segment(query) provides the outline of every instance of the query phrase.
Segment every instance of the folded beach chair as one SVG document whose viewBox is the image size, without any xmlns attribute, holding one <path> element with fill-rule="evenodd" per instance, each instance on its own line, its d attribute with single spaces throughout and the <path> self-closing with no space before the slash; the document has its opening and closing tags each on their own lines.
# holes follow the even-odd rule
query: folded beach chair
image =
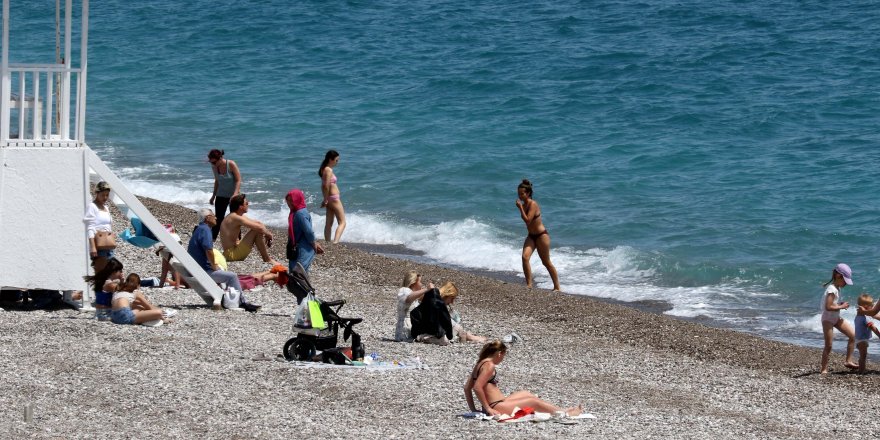
<svg viewBox="0 0 880 440">
<path fill-rule="evenodd" d="M 131 218 L 132 228 L 134 230 L 133 234 L 129 228 L 125 229 L 120 235 L 121 238 L 127 242 L 138 247 L 145 248 L 149 248 L 158 243 L 158 240 L 145 236 L 144 232 L 145 228 L 139 218 L 135 217 Z"/>
<path fill-rule="evenodd" d="M 136 217 L 131 220 L 131 224 L 134 229 L 134 233 L 129 229 L 124 230 L 119 236 L 124 240 L 138 247 L 147 248 L 151 247 L 160 241 L 143 236 L 138 227 L 143 231 L 143 224 L 139 218 Z"/>
<path fill-rule="evenodd" d="M 137 216 L 132 216 L 130 219 L 132 225 L 132 229 L 125 229 L 120 235 L 124 240 L 133 245 L 143 248 L 149 248 L 160 242 L 159 241 L 156 236 L 149 229 L 144 226 L 142 221 Z M 165 225 L 167 230 L 171 233 L 173 237 L 179 238 L 170 225 Z"/>
</svg>

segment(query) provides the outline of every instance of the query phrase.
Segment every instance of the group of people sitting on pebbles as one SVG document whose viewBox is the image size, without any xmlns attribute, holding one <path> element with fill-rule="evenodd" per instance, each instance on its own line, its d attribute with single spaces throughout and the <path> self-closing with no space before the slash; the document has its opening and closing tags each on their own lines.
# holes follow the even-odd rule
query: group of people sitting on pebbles
<svg viewBox="0 0 880 440">
<path fill-rule="evenodd" d="M 249 202 L 244 194 L 240 193 L 241 175 L 236 163 L 225 158 L 223 150 L 209 151 L 208 157 L 214 176 L 214 186 L 210 202 L 218 210 L 203 209 L 199 210 L 199 221 L 187 246 L 187 252 L 215 282 L 243 292 L 242 280 L 259 284 L 271 280 L 283 285 L 285 268 L 271 257 L 268 250 L 272 246 L 273 234 L 263 223 L 248 217 Z M 122 263 L 115 258 L 116 239 L 112 229 L 112 218 L 109 208 L 111 186 L 104 181 L 97 183 L 95 196 L 84 217 L 89 237 L 89 250 L 95 275 L 86 277 L 94 289 L 96 314 L 99 320 L 109 320 L 118 324 L 141 324 L 158 325 L 176 314 L 175 310 L 160 311 L 148 303 L 142 294 L 127 302 L 131 307 L 124 307 L 125 302 L 112 300 L 116 296 L 125 296 L 125 289 L 138 289 L 122 281 Z M 290 266 L 300 263 L 307 270 L 315 255 L 324 251 L 316 241 L 302 191 L 293 189 L 285 198 L 291 210 L 289 234 L 295 239 L 299 251 Z M 244 261 L 251 253 L 254 247 L 264 262 L 271 264 L 272 270 L 240 275 L 227 270 L 227 261 Z M 166 276 L 171 273 L 174 287 L 182 287 L 186 284 L 172 268 L 173 257 L 165 248 L 156 252 L 162 258 L 162 274 L 158 287 L 166 285 Z M 239 307 L 251 312 L 259 311 L 260 305 L 250 304 L 242 293 L 239 297 Z M 326 190 L 336 196 L 334 206 L 339 205 L 338 188 L 334 185 Z M 322 168 L 331 169 L 339 160 L 336 152 L 336 160 L 331 164 L 323 163 Z M 222 252 L 214 249 L 214 242 L 219 236 Z M 339 228 L 345 229 L 342 221 Z"/>
<path fill-rule="evenodd" d="M 395 341 L 414 341 L 444 346 L 448 345 L 456 336 L 460 342 L 486 342 L 486 338 L 469 333 L 461 326 L 461 315 L 452 307 L 459 294 L 459 289 L 449 280 L 439 288 L 435 288 L 434 284 L 429 282 L 426 288 L 422 283 L 422 276 L 413 270 L 405 274 L 401 287 L 398 292 L 396 305 L 397 317 L 394 336 Z"/>
<path fill-rule="evenodd" d="M 470 333 L 462 325 L 461 316 L 453 306 L 461 290 L 449 280 L 438 288 L 430 281 L 424 286 L 421 274 L 411 271 L 405 274 L 396 302 L 397 321 L 394 332 L 394 340 L 447 346 L 454 341 L 483 343 L 478 360 L 464 386 L 466 401 L 471 411 L 476 411 L 473 395 L 477 396 L 485 414 L 494 415 L 513 412 L 516 407 L 530 407 L 537 411 L 574 416 L 581 413 L 581 407 L 561 409 L 526 391 L 518 391 L 505 397 L 498 387 L 495 367 L 506 358 L 507 347 L 503 342 Z M 274 237 L 272 233 L 263 223 L 247 217 L 249 202 L 244 194 L 239 193 L 241 178 L 236 164 L 224 158 L 221 150 L 213 150 L 208 154 L 216 179 L 211 201 L 222 213 L 204 209 L 198 210 L 198 225 L 194 228 L 186 251 L 215 282 L 242 291 L 241 276 L 225 269 L 225 261 L 241 261 L 248 257 L 255 246 L 263 261 L 273 266 L 271 271 L 243 276 L 262 281 L 273 279 L 281 285 L 287 283 L 277 279 L 284 268 L 268 254 Z M 114 255 L 115 243 L 109 247 L 103 234 L 112 236 L 112 218 L 107 204 L 111 188 L 106 182 L 98 182 L 96 194 L 84 218 L 89 234 L 90 253 L 94 274 L 85 277 L 94 290 L 96 314 L 99 320 L 109 320 L 116 324 L 140 324 L 158 326 L 177 314 L 176 310 L 158 308 L 142 294 L 140 275 L 133 273 L 124 278 L 123 265 Z M 294 188 L 284 197 L 290 210 L 288 221 L 289 249 L 294 248 L 294 255 L 288 252 L 290 271 L 299 263 L 307 272 L 316 255 L 325 251 L 316 240 L 303 192 Z M 333 215 L 339 224 L 334 242 L 338 241 L 345 224 L 339 193 L 332 167 L 338 163 L 339 154 L 330 150 L 319 170 L 325 197 L 322 207 L 333 207 Z M 156 253 L 162 256 L 162 277 L 158 287 L 165 285 L 167 273 L 175 274 L 169 263 L 174 257 L 162 248 Z M 241 307 L 254 313 L 261 307 L 247 302 L 242 294 L 240 298 Z M 215 250 L 213 244 L 218 236 L 223 252 Z M 178 275 L 173 282 L 175 286 L 183 285 Z M 331 230 L 325 230 L 325 239 L 329 240 Z M 243 236 L 242 228 L 249 229 Z M 224 216 L 227 206 L 230 214 Z"/>
<path fill-rule="evenodd" d="M 130 325 L 137 324 L 152 326 L 159 326 L 166 320 L 176 315 L 177 311 L 173 309 L 161 309 L 150 303 L 139 289 L 141 280 L 139 275 L 134 273 L 129 274 L 124 280 L 123 265 L 120 261 L 112 257 L 99 257 L 93 260 L 94 275 L 84 277 L 94 286 L 96 316 L 100 321 L 109 320 L 116 324 Z"/>
<path fill-rule="evenodd" d="M 242 280 L 259 284 L 273 279 L 280 285 L 286 284 L 284 277 L 285 267 L 273 259 L 269 252 L 274 237 L 270 229 L 264 224 L 246 215 L 250 204 L 245 195 L 240 192 L 242 180 L 238 165 L 225 157 L 225 151 L 214 149 L 207 154 L 214 178 L 213 192 L 209 202 L 215 206 L 216 212 L 209 209 L 199 209 L 199 221 L 187 246 L 187 252 L 214 281 L 242 293 Z M 97 183 L 95 196 L 84 217 L 89 237 L 89 251 L 95 275 L 85 277 L 94 289 L 96 314 L 99 319 L 121 324 L 160 324 L 177 312 L 173 310 L 162 311 L 149 304 L 142 294 L 137 295 L 137 287 L 122 281 L 122 263 L 115 258 L 116 239 L 112 229 L 112 218 L 109 208 L 111 186 L 104 181 Z M 285 197 L 290 213 L 288 219 L 288 253 L 290 271 L 299 263 L 307 272 L 316 254 L 324 253 L 323 247 L 316 241 L 310 214 L 307 209 L 303 192 L 294 188 Z M 329 149 L 319 169 L 324 197 L 322 207 L 328 209 L 328 221 L 325 227 L 325 240 L 329 242 L 334 219 L 337 225 L 334 243 L 338 242 L 345 228 L 345 218 L 336 177 L 332 170 L 339 162 L 339 153 Z M 227 270 L 226 263 L 230 261 L 244 261 L 252 252 L 255 247 L 263 261 L 273 268 L 268 271 L 240 275 Z M 171 273 L 175 287 L 186 285 L 172 267 L 173 255 L 161 248 L 157 253 L 162 259 L 162 276 L 157 287 L 165 286 L 167 274 Z M 250 312 L 257 312 L 261 306 L 249 303 L 241 293 L 238 306 Z M 127 301 L 114 301 L 114 296 L 125 297 L 127 293 L 133 294 Z M 219 236 L 222 252 L 214 249 L 214 242 Z"/>
<path fill-rule="evenodd" d="M 131 273 L 123 282 L 123 264 L 114 256 L 115 236 L 112 232 L 112 218 L 108 205 L 111 188 L 106 182 L 99 182 L 96 187 L 96 194 L 84 217 L 89 236 L 89 250 L 95 275 L 84 277 L 92 286 L 95 296 L 96 317 L 103 321 L 108 320 L 118 324 L 142 324 L 157 326 L 174 316 L 178 312 L 172 309 L 162 310 L 150 304 L 139 290 L 140 278 L 138 274 Z M 193 231 L 187 250 L 189 254 L 215 282 L 224 284 L 241 292 L 242 287 L 239 275 L 224 269 L 225 261 L 244 261 L 255 245 L 263 260 L 273 266 L 273 270 L 262 273 L 243 275 L 249 279 L 262 281 L 276 279 L 284 268 L 269 256 L 267 248 L 271 245 L 272 237 L 271 231 L 263 224 L 245 216 L 249 203 L 244 194 L 237 194 L 231 198 L 229 205 L 231 212 L 218 232 L 225 251 L 221 253 L 214 250 L 212 228 L 217 226 L 217 218 L 210 209 L 199 210 L 199 224 Z M 239 297 L 239 307 L 255 313 L 261 307 L 248 302 L 242 293 Z M 162 256 L 163 262 L 163 273 L 158 287 L 164 286 L 171 255 L 166 253 Z M 251 229 L 239 240 L 242 226 Z M 175 285 L 183 284 L 175 280 Z"/>
</svg>

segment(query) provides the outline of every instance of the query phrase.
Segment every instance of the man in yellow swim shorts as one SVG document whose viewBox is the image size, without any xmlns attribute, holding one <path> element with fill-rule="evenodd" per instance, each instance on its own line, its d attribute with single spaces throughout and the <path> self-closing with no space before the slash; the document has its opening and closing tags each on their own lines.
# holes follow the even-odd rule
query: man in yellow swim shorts
<svg viewBox="0 0 880 440">
<path fill-rule="evenodd" d="M 251 252 L 255 244 L 264 262 L 269 263 L 273 266 L 279 264 L 276 260 L 272 259 L 267 251 L 271 243 L 273 235 L 263 223 L 246 217 L 249 204 L 245 194 L 239 194 L 231 198 L 229 207 L 230 213 L 221 224 L 219 233 L 224 257 L 229 261 L 244 261 Z M 242 226 L 251 229 L 239 240 Z"/>
</svg>

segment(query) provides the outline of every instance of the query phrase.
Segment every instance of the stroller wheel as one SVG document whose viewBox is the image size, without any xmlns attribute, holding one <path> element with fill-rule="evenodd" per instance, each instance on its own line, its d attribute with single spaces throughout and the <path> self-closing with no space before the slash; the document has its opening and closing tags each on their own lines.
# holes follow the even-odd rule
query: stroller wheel
<svg viewBox="0 0 880 440">
<path fill-rule="evenodd" d="M 310 341 L 305 339 L 294 337 L 286 342 L 283 352 L 285 359 L 289 360 L 294 360 L 305 361 L 312 360 L 316 352 L 316 346 Z"/>
</svg>

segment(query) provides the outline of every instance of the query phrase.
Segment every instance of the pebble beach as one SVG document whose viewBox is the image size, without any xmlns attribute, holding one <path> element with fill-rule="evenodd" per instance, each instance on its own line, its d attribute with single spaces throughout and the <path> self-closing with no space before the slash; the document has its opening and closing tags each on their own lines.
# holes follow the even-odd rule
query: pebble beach
<svg viewBox="0 0 880 440">
<path fill-rule="evenodd" d="M 93 314 L 70 309 L 0 312 L 0 438 L 369 438 L 824 438 L 854 438 L 873 434 L 878 428 L 880 365 L 868 363 L 869 373 L 860 376 L 844 369 L 841 353 L 833 354 L 830 375 L 818 375 L 820 351 L 681 320 L 583 296 L 552 292 L 452 269 L 385 257 L 344 244 L 330 245 L 312 264 L 311 279 L 320 299 L 348 301 L 339 315 L 365 318 L 357 327 L 367 351 L 388 362 L 418 359 L 424 368 L 388 370 L 302 368 L 279 359 L 284 343 L 290 336 L 295 297 L 272 283 L 247 294 L 249 301 L 263 306 L 259 312 L 212 311 L 191 289 L 143 289 L 154 303 L 180 312 L 162 327 L 122 326 L 94 320 Z M 505 361 L 498 367 L 499 386 L 505 394 L 524 388 L 561 407 L 580 405 L 597 418 L 568 425 L 555 422 L 505 424 L 460 418 L 467 408 L 462 389 L 481 345 L 459 342 L 446 347 L 392 341 L 395 297 L 401 278 L 410 269 L 437 283 L 451 279 L 463 290 L 455 304 L 471 333 L 500 338 L 514 331 L 524 340 L 512 345 Z M 141 200 L 162 223 L 173 223 L 185 244 L 198 216 L 190 209 L 145 198 Z M 116 253 L 128 272 L 158 277 L 161 261 L 152 251 L 120 243 Z M 254 252 L 245 262 L 230 262 L 230 270 L 241 274 L 269 269 Z M 283 261 L 284 245 L 272 247 L 274 258 Z M 120 231 L 126 223 L 117 213 L 113 228 Z M 284 243 L 286 231 L 277 231 L 275 243 Z M 25 407 L 32 408 L 32 420 L 25 422 Z M 845 348 L 845 339 L 836 339 L 835 348 Z"/>
</svg>

